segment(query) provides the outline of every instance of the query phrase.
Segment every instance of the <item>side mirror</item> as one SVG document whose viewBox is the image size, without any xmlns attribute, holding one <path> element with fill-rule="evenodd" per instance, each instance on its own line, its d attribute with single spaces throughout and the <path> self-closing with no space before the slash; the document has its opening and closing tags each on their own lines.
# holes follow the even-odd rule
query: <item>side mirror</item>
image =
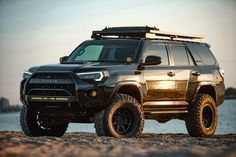
<svg viewBox="0 0 236 157">
<path fill-rule="evenodd" d="M 60 58 L 60 62 L 61 64 L 67 60 L 68 58 L 68 56 L 64 56 Z"/>
<path fill-rule="evenodd" d="M 151 56 L 147 56 L 145 60 L 145 65 L 158 65 L 162 63 L 161 61 L 161 57 L 160 56 L 156 56 L 150 55 Z"/>
</svg>

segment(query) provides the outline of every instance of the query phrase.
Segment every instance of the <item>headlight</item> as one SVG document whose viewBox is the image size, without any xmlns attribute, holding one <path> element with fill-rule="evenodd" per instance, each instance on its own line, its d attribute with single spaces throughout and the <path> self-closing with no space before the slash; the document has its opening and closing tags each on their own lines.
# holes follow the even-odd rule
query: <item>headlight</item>
<svg viewBox="0 0 236 157">
<path fill-rule="evenodd" d="M 24 71 L 23 76 L 24 79 L 27 79 L 31 77 L 32 73 L 28 71 Z"/>
<path fill-rule="evenodd" d="M 109 77 L 109 75 L 108 71 L 101 71 L 97 72 L 90 72 L 80 73 L 76 73 L 77 75 L 80 79 L 91 80 L 100 81 L 105 77 Z"/>
</svg>

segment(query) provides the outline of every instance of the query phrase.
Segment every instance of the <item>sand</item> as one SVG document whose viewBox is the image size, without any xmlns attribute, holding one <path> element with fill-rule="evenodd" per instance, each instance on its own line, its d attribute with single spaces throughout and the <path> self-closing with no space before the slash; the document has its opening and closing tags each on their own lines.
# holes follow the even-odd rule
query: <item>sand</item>
<svg viewBox="0 0 236 157">
<path fill-rule="evenodd" d="M 208 138 L 195 138 L 185 134 L 143 134 L 141 138 L 134 138 L 120 139 L 109 137 L 99 137 L 92 133 L 85 133 L 81 132 L 75 133 L 66 133 L 62 138 L 54 137 L 27 137 L 22 132 L 2 131 L 0 134 L 0 157 L 15 157 L 13 156 L 22 157 L 80 157 L 78 156 L 89 157 L 114 156 L 131 157 L 135 156 L 140 157 L 146 156 L 153 157 L 159 156 L 164 157 L 170 157 L 172 156 L 177 157 L 214 156 L 221 157 L 223 156 L 236 157 L 236 134 L 218 135 Z"/>
</svg>

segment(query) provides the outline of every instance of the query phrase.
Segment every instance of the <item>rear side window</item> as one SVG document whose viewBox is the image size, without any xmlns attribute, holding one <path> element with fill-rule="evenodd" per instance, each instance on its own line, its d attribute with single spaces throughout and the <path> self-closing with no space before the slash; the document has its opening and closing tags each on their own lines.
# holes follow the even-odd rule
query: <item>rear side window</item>
<svg viewBox="0 0 236 157">
<path fill-rule="evenodd" d="M 217 63 L 214 56 L 213 55 L 206 44 L 198 44 L 194 43 L 192 44 L 195 49 L 196 49 L 198 54 L 201 59 L 202 63 L 206 65 L 213 65 Z"/>
<path fill-rule="evenodd" d="M 146 46 L 145 51 L 143 55 L 143 59 L 145 60 L 147 56 L 152 55 L 156 56 L 160 56 L 161 58 L 161 62 L 163 62 L 159 65 L 169 65 L 168 57 L 166 47 L 164 43 L 153 42 L 151 43 L 150 43 Z"/>
<path fill-rule="evenodd" d="M 169 47 L 171 52 L 173 56 L 175 66 L 188 66 L 189 64 L 189 62 L 187 52 L 185 46 L 177 45 L 170 45 Z"/>
</svg>

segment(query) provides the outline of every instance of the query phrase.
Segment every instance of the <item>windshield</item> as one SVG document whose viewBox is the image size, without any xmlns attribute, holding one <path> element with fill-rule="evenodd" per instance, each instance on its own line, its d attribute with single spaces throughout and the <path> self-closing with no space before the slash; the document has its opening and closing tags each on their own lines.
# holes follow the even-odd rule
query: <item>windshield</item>
<svg viewBox="0 0 236 157">
<path fill-rule="evenodd" d="M 86 41 L 76 48 L 69 57 L 67 61 L 68 62 L 125 62 L 128 60 L 135 61 L 137 54 L 137 49 L 139 41 L 140 40 L 114 39 L 108 39 L 106 40 L 98 40 Z"/>
</svg>

